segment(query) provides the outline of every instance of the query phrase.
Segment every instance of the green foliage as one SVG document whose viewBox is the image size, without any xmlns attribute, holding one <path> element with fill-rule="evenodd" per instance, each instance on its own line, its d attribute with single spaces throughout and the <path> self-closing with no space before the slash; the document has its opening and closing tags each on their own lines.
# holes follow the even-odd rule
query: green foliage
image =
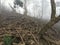
<svg viewBox="0 0 60 45">
<path fill-rule="evenodd" d="M 4 36 L 4 45 L 12 45 L 13 41 L 12 37 L 10 36 Z"/>
</svg>

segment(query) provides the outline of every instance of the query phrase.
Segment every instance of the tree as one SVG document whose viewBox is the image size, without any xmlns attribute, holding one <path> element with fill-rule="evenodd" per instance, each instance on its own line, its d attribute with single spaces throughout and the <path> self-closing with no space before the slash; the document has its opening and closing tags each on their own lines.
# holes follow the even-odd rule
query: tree
<svg viewBox="0 0 60 45">
<path fill-rule="evenodd" d="M 57 17 L 55 17 L 56 13 L 56 7 L 55 0 L 51 0 L 51 9 L 52 11 L 51 16 L 51 20 L 42 28 L 41 29 L 39 33 L 40 37 L 42 37 L 43 36 L 45 32 L 47 32 L 48 29 L 52 28 L 52 26 L 58 22 L 59 20 L 60 22 L 60 15 Z M 55 42 L 48 39 L 46 40 L 48 40 L 54 43 L 55 43 Z"/>
<path fill-rule="evenodd" d="M 24 0 L 24 8 L 25 12 L 24 10 L 24 15 L 27 15 L 27 7 L 26 3 L 27 5 L 27 0 Z"/>
<path fill-rule="evenodd" d="M 19 0 L 15 0 L 14 3 L 14 8 L 16 8 L 16 5 L 20 5 L 18 6 L 23 7 L 23 2 Z"/>
<path fill-rule="evenodd" d="M 25 9 L 24 14 L 25 15 L 27 15 L 27 7 L 26 3 L 27 5 L 27 0 L 24 0 L 24 4 L 21 0 L 15 0 L 14 3 L 14 8 L 16 8 L 16 5 L 20 5 L 18 6 L 23 8 L 24 6 L 24 11 Z M 10 5 L 10 7 L 11 7 L 11 6 Z"/>
</svg>

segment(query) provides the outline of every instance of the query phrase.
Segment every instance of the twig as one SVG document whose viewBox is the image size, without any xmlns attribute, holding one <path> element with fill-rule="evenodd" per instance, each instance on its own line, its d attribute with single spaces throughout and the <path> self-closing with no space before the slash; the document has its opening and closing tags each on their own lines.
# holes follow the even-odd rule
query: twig
<svg viewBox="0 0 60 45">
<path fill-rule="evenodd" d="M 21 33 L 17 30 L 16 30 L 20 37 L 22 41 L 22 43 L 24 43 L 23 38 L 20 34 Z"/>
<path fill-rule="evenodd" d="M 39 44 L 35 37 L 30 30 L 30 33 L 34 39 L 37 44 L 38 45 L 39 45 Z"/>
<path fill-rule="evenodd" d="M 55 41 L 51 39 L 46 36 L 43 36 L 43 37 L 45 40 L 50 42 L 56 44 L 56 41 Z"/>
</svg>

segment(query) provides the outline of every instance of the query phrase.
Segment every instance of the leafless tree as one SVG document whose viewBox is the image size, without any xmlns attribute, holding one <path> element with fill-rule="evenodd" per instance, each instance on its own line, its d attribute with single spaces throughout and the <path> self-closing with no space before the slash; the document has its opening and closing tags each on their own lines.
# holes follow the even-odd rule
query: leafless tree
<svg viewBox="0 0 60 45">
<path fill-rule="evenodd" d="M 44 35 L 45 31 L 46 33 L 48 29 L 52 28 L 53 25 L 60 21 L 60 15 L 57 17 L 55 17 L 56 13 L 56 9 L 55 0 L 50 0 L 51 2 L 51 11 L 52 9 L 51 14 L 51 20 L 42 28 L 41 29 L 39 33 L 40 37 L 43 35 Z M 50 40 L 49 41 L 53 42 L 55 41 Z M 48 39 L 48 38 L 47 37 L 47 39 Z"/>
<path fill-rule="evenodd" d="M 26 3 L 27 5 L 27 0 L 24 0 L 24 11 L 25 9 L 24 15 L 27 15 L 27 7 Z"/>
</svg>

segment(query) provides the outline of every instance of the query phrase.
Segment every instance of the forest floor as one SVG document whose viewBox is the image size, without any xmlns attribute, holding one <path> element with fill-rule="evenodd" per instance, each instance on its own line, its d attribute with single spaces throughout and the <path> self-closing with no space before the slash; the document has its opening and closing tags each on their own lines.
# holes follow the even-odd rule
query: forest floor
<svg viewBox="0 0 60 45">
<path fill-rule="evenodd" d="M 12 38 L 16 38 L 16 40 L 14 40 L 12 45 L 56 45 L 60 45 L 60 34 L 59 36 L 60 33 L 56 30 L 47 29 L 49 30 L 46 32 L 45 33 L 42 37 L 42 38 L 39 37 L 39 33 L 42 27 L 43 27 L 41 21 L 40 23 L 39 19 L 34 18 L 27 16 L 17 14 L 19 15 L 16 14 L 14 15 L 5 16 L 0 14 L 0 45 L 4 44 L 3 43 L 3 39 L 5 35 L 8 35 L 12 37 Z M 44 23 L 43 25 L 45 25 Z M 50 40 L 50 44 L 49 42 Z M 55 44 L 55 43 L 56 43 L 57 44 Z"/>
</svg>

